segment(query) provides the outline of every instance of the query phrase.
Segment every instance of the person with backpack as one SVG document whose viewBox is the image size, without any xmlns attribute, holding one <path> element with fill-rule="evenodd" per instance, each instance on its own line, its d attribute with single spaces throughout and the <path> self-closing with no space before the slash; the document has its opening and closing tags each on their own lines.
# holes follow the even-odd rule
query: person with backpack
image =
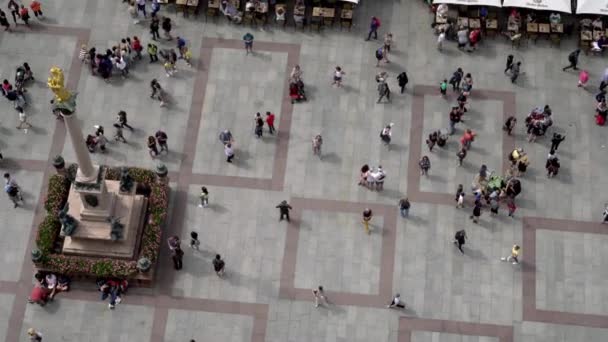
<svg viewBox="0 0 608 342">
<path fill-rule="evenodd" d="M 377 60 L 376 68 L 380 66 L 380 62 L 384 59 L 384 47 L 379 47 L 375 52 L 375 56 Z"/>
<path fill-rule="evenodd" d="M 404 71 L 398 75 L 397 78 L 399 86 L 401 89 L 401 94 L 403 94 L 406 86 L 409 80 L 408 81 L 408 77 L 405 71 Z"/>
<path fill-rule="evenodd" d="M 42 333 L 41 333 L 33 328 L 29 328 L 27 332 L 28 336 L 30 341 L 34 342 L 38 342 L 42 341 Z"/>
<path fill-rule="evenodd" d="M 19 14 L 19 6 L 15 0 L 9 0 L 8 4 L 7 5 L 10 12 L 13 18 L 15 25 L 17 24 L 17 19 L 20 15 Z"/>
<path fill-rule="evenodd" d="M 19 207 L 20 202 L 22 203 L 23 202 L 23 198 L 21 193 L 20 188 L 16 181 L 12 179 L 9 173 L 5 173 L 4 176 L 5 181 L 5 185 L 4 189 L 7 194 L 8 194 L 9 198 L 13 203 L 15 208 Z"/>
<path fill-rule="evenodd" d="M 453 74 L 451 78 L 450 79 L 449 84 L 451 84 L 453 88 L 453 91 L 456 92 L 460 87 L 460 82 L 461 82 L 464 75 L 462 68 L 458 68 Z"/>
<path fill-rule="evenodd" d="M 505 75 L 507 72 L 507 71 L 511 71 L 514 63 L 514 56 L 510 54 L 507 57 L 506 63 L 506 67 L 504 71 Z"/>
<path fill-rule="evenodd" d="M 378 32 L 377 34 L 378 29 L 381 25 L 380 21 L 377 17 L 373 16 L 372 15 L 370 23 L 370 27 L 367 39 L 365 40 L 368 41 L 371 39 L 372 34 L 374 35 L 374 39 L 378 39 Z"/>
<path fill-rule="evenodd" d="M 567 71 L 566 70 L 571 68 L 575 70 L 578 70 L 577 66 L 578 62 L 578 59 L 581 51 L 580 49 L 576 49 L 576 50 L 570 53 L 568 57 L 569 65 L 563 68 L 563 71 Z"/>
<path fill-rule="evenodd" d="M 565 140 L 565 137 L 558 133 L 553 133 L 553 136 L 551 142 L 551 146 L 550 150 L 553 151 L 557 151 L 558 148 L 561 142 Z"/>
<path fill-rule="evenodd" d="M 249 32 L 247 32 L 243 37 L 243 39 L 246 51 L 246 55 L 253 53 L 253 48 L 254 36 Z"/>
<path fill-rule="evenodd" d="M 204 208 L 208 206 L 209 198 L 209 193 L 207 188 L 206 187 L 202 187 L 201 190 L 199 197 L 201 201 L 201 203 L 197 206 L 203 208 Z"/>
<path fill-rule="evenodd" d="M 42 19 L 43 17 L 43 13 L 41 9 L 41 4 L 39 1 L 35 0 L 33 0 L 30 5 L 30 7 L 32 10 L 37 19 Z"/>
<path fill-rule="evenodd" d="M 453 242 L 458 248 L 463 255 L 464 253 L 462 247 L 465 243 L 467 236 L 466 237 L 466 232 L 465 230 L 461 230 L 456 232 L 454 238 L 454 242 Z"/>
<path fill-rule="evenodd" d="M 317 134 L 312 140 L 312 145 L 313 155 L 317 155 L 321 160 L 321 150 L 323 142 L 323 138 L 322 138 L 321 134 Z"/>
<path fill-rule="evenodd" d="M 147 52 L 149 56 L 150 60 L 150 64 L 151 63 L 158 61 L 158 48 L 155 44 L 149 43 L 147 46 Z"/>
</svg>

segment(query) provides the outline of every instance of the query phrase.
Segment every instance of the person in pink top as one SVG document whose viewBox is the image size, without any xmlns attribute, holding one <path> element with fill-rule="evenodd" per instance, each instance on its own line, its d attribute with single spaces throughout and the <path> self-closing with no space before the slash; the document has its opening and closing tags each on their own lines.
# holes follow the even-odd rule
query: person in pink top
<svg viewBox="0 0 608 342">
<path fill-rule="evenodd" d="M 585 70 L 581 70 L 581 73 L 580 71 L 579 76 L 578 87 L 582 87 L 584 88 L 589 79 L 589 73 Z"/>
</svg>

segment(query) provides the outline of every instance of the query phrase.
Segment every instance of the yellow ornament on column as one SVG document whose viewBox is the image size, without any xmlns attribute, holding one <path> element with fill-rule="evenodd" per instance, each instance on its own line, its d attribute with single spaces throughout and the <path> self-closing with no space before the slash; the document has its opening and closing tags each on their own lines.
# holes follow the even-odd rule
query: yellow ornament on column
<svg viewBox="0 0 608 342">
<path fill-rule="evenodd" d="M 72 95 L 65 87 L 64 82 L 64 75 L 62 69 L 55 66 L 50 69 L 50 76 L 47 83 L 48 86 L 52 91 L 55 95 L 55 101 L 60 102 L 64 102 L 70 99 Z"/>
</svg>

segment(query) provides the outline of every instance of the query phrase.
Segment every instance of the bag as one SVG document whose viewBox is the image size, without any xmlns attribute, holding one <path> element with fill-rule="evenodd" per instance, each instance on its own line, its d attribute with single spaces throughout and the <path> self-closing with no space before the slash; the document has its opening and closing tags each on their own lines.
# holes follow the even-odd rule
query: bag
<svg viewBox="0 0 608 342">
<path fill-rule="evenodd" d="M 605 120 L 604 117 L 598 114 L 595 118 L 596 118 L 596 123 L 597 125 L 602 126 L 605 124 Z"/>
<path fill-rule="evenodd" d="M 8 183 L 5 187 L 5 191 L 10 197 L 14 197 L 18 195 L 18 188 L 14 186 L 8 185 Z"/>
<path fill-rule="evenodd" d="M 383 55 L 382 48 L 378 48 L 380 49 L 376 50 L 376 58 L 378 59 L 382 59 L 383 57 Z"/>
</svg>

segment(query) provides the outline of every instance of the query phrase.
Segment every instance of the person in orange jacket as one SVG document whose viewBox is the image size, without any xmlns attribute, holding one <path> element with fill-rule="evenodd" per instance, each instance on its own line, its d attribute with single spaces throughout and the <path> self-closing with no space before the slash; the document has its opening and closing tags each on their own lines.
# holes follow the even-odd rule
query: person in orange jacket
<svg viewBox="0 0 608 342">
<path fill-rule="evenodd" d="M 34 14 L 37 18 L 41 19 L 43 18 L 43 14 L 41 10 L 41 4 L 39 1 L 35 0 L 33 0 L 30 5 L 30 7 L 34 13 Z"/>
</svg>

